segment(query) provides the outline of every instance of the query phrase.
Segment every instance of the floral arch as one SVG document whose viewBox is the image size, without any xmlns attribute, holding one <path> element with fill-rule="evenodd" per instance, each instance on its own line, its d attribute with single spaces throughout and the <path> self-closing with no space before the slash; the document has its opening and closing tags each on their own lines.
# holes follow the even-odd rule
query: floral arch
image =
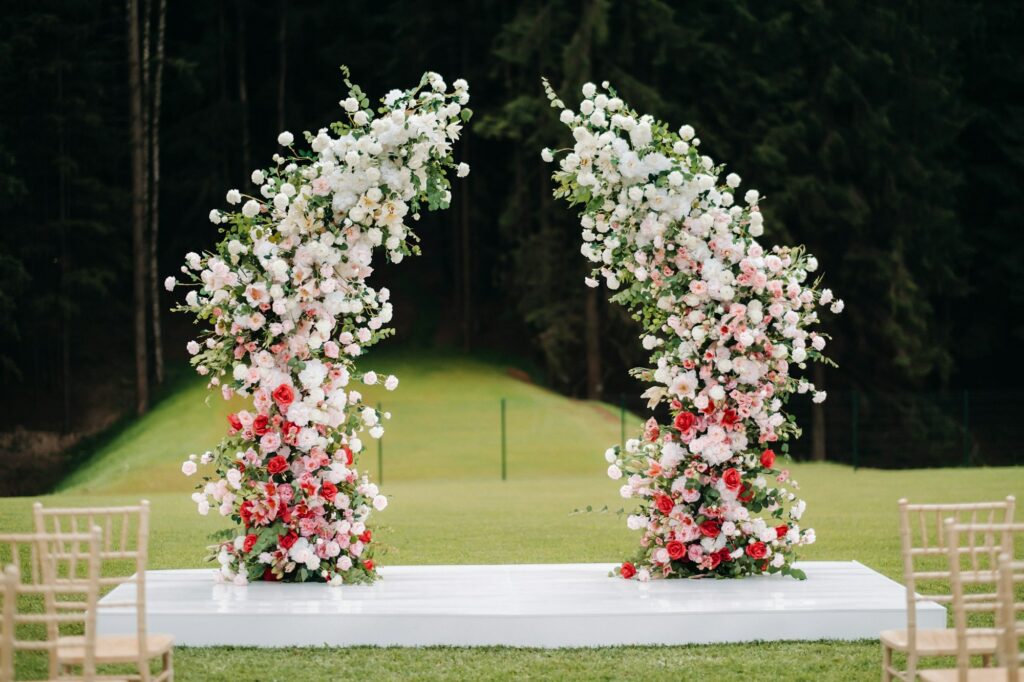
<svg viewBox="0 0 1024 682">
<path fill-rule="evenodd" d="M 796 495 L 797 483 L 777 467 L 777 455 L 788 452 L 786 442 L 801 432 L 784 407 L 792 393 L 809 393 L 820 403 L 826 394 L 790 371 L 811 361 L 829 362 L 823 354 L 827 336 L 813 330 L 821 305 L 840 313 L 844 304 L 812 277 L 819 263 L 801 247 L 762 246 L 763 223 L 757 190 L 748 190 L 738 202 L 739 176 L 732 172 L 722 180 L 723 167 L 698 151 L 700 142 L 689 125 L 672 132 L 666 124 L 630 109 L 609 85 L 585 84 L 579 113 L 568 109 L 545 81 L 546 94 L 575 139 L 573 148 L 561 150 L 554 195 L 581 207 L 582 253 L 594 265 L 587 286 L 605 285 L 643 327 L 642 342 L 653 366 L 633 370 L 632 375 L 653 385 L 643 393 L 651 409 L 664 403 L 672 419 L 667 425 L 650 418 L 641 436 L 606 451 L 611 479 L 625 478 L 621 496 L 637 500 L 637 508 L 627 519 L 628 528 L 641 532 L 640 549 L 614 572 L 625 578 L 736 577 L 767 572 L 804 577 L 793 565 L 794 549 L 814 542 L 814 532 L 799 525 L 806 505 Z M 544 149 L 544 160 L 554 161 L 554 152 Z"/>
<path fill-rule="evenodd" d="M 388 291 L 367 285 L 375 252 L 382 250 L 392 263 L 419 252 L 416 235 L 408 223 L 419 219 L 421 211 L 447 208 L 450 200 L 448 169 L 463 178 L 470 168 L 453 160 L 452 147 L 471 114 L 467 82 L 459 79 L 449 88 L 439 74 L 427 73 L 413 89 L 389 91 L 376 112 L 343 67 L 348 96 L 340 102 L 345 118 L 296 143 L 291 133 L 282 132 L 277 140 L 285 151 L 274 155 L 272 167 L 253 171 L 254 197 L 231 189 L 225 199 L 236 208 L 209 214 L 224 236 L 211 253 L 186 255 L 182 284 L 192 286 L 178 310 L 191 313 L 208 328 L 188 346 L 194 368 L 227 398 L 238 394 L 252 399 L 252 408 L 229 415 L 229 434 L 210 453 L 190 456 L 181 467 L 186 475 L 196 474 L 198 464 L 213 466 L 192 496 L 201 515 L 214 508 L 237 525 L 223 532 L 213 550 L 222 579 L 241 584 L 257 579 L 341 583 L 373 581 L 377 576 L 372 535 L 366 524 L 373 510 L 385 509 L 387 500 L 367 475 L 359 475 L 355 464 L 365 437 L 381 438 L 386 415 L 363 401 L 358 385 L 382 383 L 392 391 L 399 380 L 355 366 L 365 349 L 389 335 L 392 312 Z M 167 279 L 168 290 L 178 285 L 176 277 Z"/>
</svg>

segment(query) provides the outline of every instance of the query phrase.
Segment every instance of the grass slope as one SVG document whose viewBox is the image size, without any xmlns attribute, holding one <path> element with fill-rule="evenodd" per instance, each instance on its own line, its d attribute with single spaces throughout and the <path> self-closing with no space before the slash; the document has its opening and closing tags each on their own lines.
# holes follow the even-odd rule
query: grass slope
<svg viewBox="0 0 1024 682">
<path fill-rule="evenodd" d="M 604 477 L 603 449 L 620 438 L 617 414 L 608 406 L 565 399 L 511 377 L 501 366 L 483 362 L 434 356 L 420 363 L 396 359 L 380 364 L 403 379 L 399 392 L 380 397 L 395 414 L 385 441 L 385 489 L 393 503 L 376 517 L 380 541 L 396 548 L 381 561 L 385 564 L 460 563 L 617 562 L 632 551 L 636 538 L 614 514 L 570 515 L 571 509 L 587 505 L 621 507 L 616 484 Z M 677 647 L 635 647 L 547 651 L 500 648 L 356 649 L 180 649 L 175 653 L 179 680 L 237 680 L 334 679 L 342 669 L 351 677 L 434 679 L 647 679 L 686 676 L 692 679 L 876 680 L 879 654 L 877 641 Z M 148 416 L 116 435 L 46 503 L 75 505 L 128 503 L 144 495 L 153 502 L 152 568 L 201 567 L 206 533 L 221 526 L 219 517 L 198 517 L 188 496 L 191 482 L 178 473 L 183 453 L 201 450 L 221 437 L 226 406 L 219 400 L 205 407 L 202 387 L 190 385 L 157 406 Z M 961 501 L 999 498 L 1024 491 L 1024 468 L 894 471 L 858 470 L 831 464 L 799 464 L 791 467 L 809 504 L 805 521 L 817 529 L 818 543 L 804 551 L 803 559 L 856 559 L 898 580 L 901 575 L 895 501 L 902 496 L 921 501 Z M 509 398 L 510 481 L 498 479 L 497 404 L 501 397 Z M 0 499 L 0 532 L 29 529 L 31 499 Z M 376 451 L 370 450 L 363 462 L 376 475 Z M 41 672 L 38 659 L 21 659 L 34 672 Z"/>
</svg>

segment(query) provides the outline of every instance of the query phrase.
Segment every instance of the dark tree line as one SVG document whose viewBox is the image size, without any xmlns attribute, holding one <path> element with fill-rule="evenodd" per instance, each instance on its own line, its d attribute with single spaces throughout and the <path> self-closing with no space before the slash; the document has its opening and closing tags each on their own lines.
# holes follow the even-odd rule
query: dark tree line
<svg viewBox="0 0 1024 682">
<path fill-rule="evenodd" d="M 165 314 L 171 302 L 158 283 L 177 268 L 181 254 L 215 241 L 205 215 L 274 151 L 277 131 L 315 129 L 334 118 L 343 62 L 373 95 L 415 80 L 425 68 L 470 81 L 476 115 L 459 152 L 474 170 L 447 212 L 424 225 L 424 257 L 380 273 L 394 291 L 400 342 L 527 354 L 555 387 L 573 395 L 611 399 L 638 392 L 623 370 L 644 360 L 629 319 L 598 290 L 586 289 L 576 218 L 553 202 L 540 148 L 568 144 L 538 85 L 546 75 L 571 103 L 583 81 L 609 79 L 639 109 L 697 128 L 707 152 L 763 192 L 771 239 L 805 243 L 819 256 L 830 286 L 847 300 L 847 312 L 830 324 L 839 368 L 814 379 L 835 394 L 860 395 L 864 419 L 889 419 L 906 433 L 941 423 L 944 413 L 912 399 L 915 393 L 956 388 L 1005 389 L 1021 405 L 1016 354 L 1024 336 L 1020 315 L 1024 255 L 1019 238 L 1024 180 L 1024 56 L 1021 49 L 1024 9 L 1019 3 L 930 0 L 800 2 L 623 0 L 380 2 L 134 0 L 4 0 L 0 28 L 0 365 L 5 387 L 3 428 L 78 431 L 130 405 L 146 409 L 148 385 L 180 370 L 188 324 Z M 806 447 L 818 456 L 835 448 L 827 426 L 838 418 L 826 406 L 804 420 L 815 427 Z M 943 463 L 922 456 L 892 460 L 890 464 Z"/>
</svg>

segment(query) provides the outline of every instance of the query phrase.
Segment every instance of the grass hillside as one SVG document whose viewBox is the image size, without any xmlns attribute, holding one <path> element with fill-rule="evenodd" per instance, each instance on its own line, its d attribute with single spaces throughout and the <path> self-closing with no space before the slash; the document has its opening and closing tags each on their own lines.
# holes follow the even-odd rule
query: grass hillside
<svg viewBox="0 0 1024 682">
<path fill-rule="evenodd" d="M 473 563 L 613 562 L 631 554 L 637 538 L 614 513 L 570 515 L 572 509 L 585 506 L 621 508 L 617 484 L 604 476 L 603 449 L 620 439 L 618 410 L 610 405 L 570 400 L 521 379 L 500 364 L 457 357 L 429 356 L 422 359 L 383 358 L 376 368 L 397 374 L 403 381 L 395 393 L 366 392 L 394 414 L 384 440 L 385 486 L 392 504 L 374 517 L 378 540 L 393 547 L 381 564 Z M 179 680 L 293 679 L 298 668 L 306 679 L 333 679 L 341 669 L 382 678 L 477 679 L 655 679 L 680 669 L 696 679 L 876 680 L 879 650 L 876 641 L 845 643 L 791 643 L 690 647 L 636 647 L 553 651 L 489 648 L 389 650 L 367 649 L 179 649 L 175 655 Z M 202 567 L 207 533 L 224 526 L 219 516 L 199 517 L 188 495 L 195 480 L 180 475 L 180 463 L 187 454 L 204 450 L 223 436 L 228 405 L 214 395 L 206 405 L 203 385 L 190 382 L 154 407 L 149 414 L 115 434 L 44 503 L 67 505 L 102 505 L 150 499 L 153 506 L 151 557 L 152 568 Z M 1024 468 L 958 469 L 901 471 L 857 470 L 835 464 L 794 464 L 791 469 L 809 506 L 805 521 L 817 530 L 818 542 L 801 554 L 804 559 L 857 560 L 900 580 L 896 501 L 902 495 L 917 501 L 961 501 L 995 499 L 1024 492 Z M 0 498 L 0 533 L 30 529 L 31 498 Z M 500 481 L 499 404 L 507 398 L 509 481 Z M 377 476 L 376 446 L 371 441 L 362 466 Z M 639 419 L 630 416 L 629 430 L 635 429 Z"/>
<path fill-rule="evenodd" d="M 398 389 L 389 393 L 380 386 L 362 387 L 365 398 L 392 413 L 383 440 L 385 481 L 500 477 L 500 404 L 505 397 L 509 477 L 575 474 L 599 471 L 604 449 L 620 440 L 619 408 L 598 402 L 573 400 L 532 384 L 523 372 L 493 363 L 462 357 L 431 355 L 414 359 L 384 356 L 379 362 L 366 362 L 379 372 L 396 374 L 401 380 Z M 226 403 L 196 378 L 155 406 L 150 412 L 101 445 L 93 457 L 60 485 L 59 490 L 86 494 L 136 493 L 192 489 L 194 482 L 180 474 L 180 464 L 191 452 L 202 452 L 217 442 L 227 430 L 226 414 L 247 405 L 241 398 Z M 360 459 L 361 467 L 379 478 L 377 442 L 365 436 L 366 449 Z M 637 430 L 640 420 L 627 414 L 628 433 Z"/>
</svg>

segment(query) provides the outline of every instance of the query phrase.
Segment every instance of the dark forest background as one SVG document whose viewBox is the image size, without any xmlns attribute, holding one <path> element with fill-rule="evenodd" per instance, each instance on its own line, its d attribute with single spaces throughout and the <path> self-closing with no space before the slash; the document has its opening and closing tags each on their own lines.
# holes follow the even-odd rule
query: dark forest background
<svg viewBox="0 0 1024 682">
<path fill-rule="evenodd" d="M 632 104 L 672 123 L 695 125 L 705 150 L 766 195 L 767 240 L 807 244 L 820 259 L 829 286 L 848 303 L 844 314 L 827 322 L 838 367 L 814 376 L 831 394 L 823 409 L 796 408 L 811 432 L 796 453 L 887 467 L 1022 462 L 1013 433 L 1021 409 L 1024 171 L 1024 2 L 915 0 L 522 1 L 380 2 L 173 0 L 0 0 L 0 429 L 5 453 L 59 451 L 153 400 L 136 392 L 133 310 L 142 306 L 148 350 L 143 377 L 155 397 L 187 372 L 183 347 L 192 325 L 167 311 L 174 300 L 158 283 L 176 271 L 183 255 L 218 239 L 206 215 L 274 153 L 278 131 L 316 130 L 338 117 L 342 63 L 373 97 L 415 83 L 426 69 L 470 80 L 474 116 L 457 153 L 474 171 L 455 187 L 452 209 L 424 220 L 422 257 L 374 275 L 394 291 L 398 336 L 388 346 L 500 354 L 536 369 L 546 383 L 567 394 L 619 402 L 640 392 L 625 370 L 644 361 L 631 321 L 598 290 L 584 288 L 577 218 L 552 199 L 541 147 L 567 145 L 567 134 L 544 99 L 539 78 L 548 76 L 571 106 L 583 81 L 609 79 Z M 134 161 L 149 169 L 143 202 L 132 182 Z M 150 123 L 133 134 L 132 98 Z"/>
</svg>

